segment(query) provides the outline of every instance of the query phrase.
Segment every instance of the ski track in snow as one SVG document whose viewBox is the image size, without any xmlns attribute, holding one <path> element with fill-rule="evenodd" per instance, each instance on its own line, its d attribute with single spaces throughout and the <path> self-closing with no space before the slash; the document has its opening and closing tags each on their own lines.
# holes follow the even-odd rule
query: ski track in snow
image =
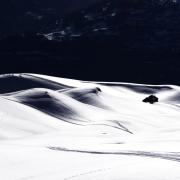
<svg viewBox="0 0 180 180">
<path fill-rule="evenodd" d="M 176 152 L 163 153 L 162 151 L 161 153 L 155 152 L 137 151 L 133 151 L 111 152 L 106 152 L 90 151 L 76 150 L 63 148 L 57 147 L 48 147 L 49 149 L 58 151 L 73 152 L 81 153 L 96 154 L 119 155 L 123 155 L 140 156 L 145 157 L 160 158 L 164 159 L 169 160 L 180 162 L 180 153 Z"/>
<path fill-rule="evenodd" d="M 53 180 L 87 179 L 106 180 L 152 180 L 168 179 L 179 180 L 180 178 L 180 99 L 180 87 L 173 85 L 151 85 L 127 83 L 99 82 L 90 82 L 33 74 L 8 74 L 0 76 L 0 155 L 0 179 L 7 180 L 25 180 L 29 179 L 36 180 L 42 179 Z M 143 103 L 142 100 L 153 93 L 159 98 L 159 102 L 154 104 Z"/>
</svg>

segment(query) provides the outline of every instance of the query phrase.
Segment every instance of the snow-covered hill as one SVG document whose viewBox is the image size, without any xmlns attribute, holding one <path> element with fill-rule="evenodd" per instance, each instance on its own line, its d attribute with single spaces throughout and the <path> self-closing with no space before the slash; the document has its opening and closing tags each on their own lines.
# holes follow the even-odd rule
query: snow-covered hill
<svg viewBox="0 0 180 180">
<path fill-rule="evenodd" d="M 180 137 L 179 139 L 180 131 L 180 87 L 171 85 L 150 85 L 123 83 L 95 82 L 88 82 L 47 76 L 34 74 L 12 74 L 0 76 L 1 89 L 0 104 L 0 179 L 9 180 L 35 179 L 62 180 L 75 179 L 82 180 L 86 179 L 107 180 L 142 180 L 146 179 L 151 180 L 169 179 L 178 180 L 180 176 L 179 172 L 180 168 Z M 154 104 L 143 103 L 142 100 L 151 94 L 155 94 L 159 98 L 159 102 Z"/>
</svg>

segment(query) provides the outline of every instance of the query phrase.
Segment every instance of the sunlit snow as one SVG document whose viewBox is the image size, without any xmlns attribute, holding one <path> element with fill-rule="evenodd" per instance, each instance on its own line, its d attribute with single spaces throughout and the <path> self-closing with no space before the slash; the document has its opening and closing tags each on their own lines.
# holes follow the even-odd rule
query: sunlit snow
<svg viewBox="0 0 180 180">
<path fill-rule="evenodd" d="M 0 76 L 1 89 L 0 106 L 0 179 L 7 180 L 90 180 L 180 180 L 180 87 L 172 85 L 149 85 L 125 83 L 90 82 L 33 74 L 12 74 Z M 142 102 L 142 100 L 151 94 L 155 95 L 159 98 L 159 102 L 152 104 Z"/>
</svg>

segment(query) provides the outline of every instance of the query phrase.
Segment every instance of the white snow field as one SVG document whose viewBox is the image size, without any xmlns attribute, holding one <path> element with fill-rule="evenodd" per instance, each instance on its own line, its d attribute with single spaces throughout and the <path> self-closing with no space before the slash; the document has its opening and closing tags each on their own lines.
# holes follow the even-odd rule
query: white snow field
<svg viewBox="0 0 180 180">
<path fill-rule="evenodd" d="M 0 180 L 111 180 L 180 180 L 180 87 L 171 85 L 160 85 L 158 86 L 126 83 L 88 82 L 34 74 L 8 74 L 0 76 Z M 156 95 L 159 99 L 159 103 L 151 104 L 142 102 L 142 100 L 152 94 Z"/>
</svg>

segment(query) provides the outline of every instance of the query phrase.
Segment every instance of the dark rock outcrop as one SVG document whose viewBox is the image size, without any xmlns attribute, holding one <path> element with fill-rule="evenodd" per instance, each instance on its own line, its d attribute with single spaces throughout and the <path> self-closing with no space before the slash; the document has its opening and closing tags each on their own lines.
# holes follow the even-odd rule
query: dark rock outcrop
<svg viewBox="0 0 180 180">
<path fill-rule="evenodd" d="M 157 102 L 158 102 L 159 99 L 155 96 L 154 95 L 150 95 L 150 96 L 144 99 L 143 102 L 153 104 Z"/>
</svg>

